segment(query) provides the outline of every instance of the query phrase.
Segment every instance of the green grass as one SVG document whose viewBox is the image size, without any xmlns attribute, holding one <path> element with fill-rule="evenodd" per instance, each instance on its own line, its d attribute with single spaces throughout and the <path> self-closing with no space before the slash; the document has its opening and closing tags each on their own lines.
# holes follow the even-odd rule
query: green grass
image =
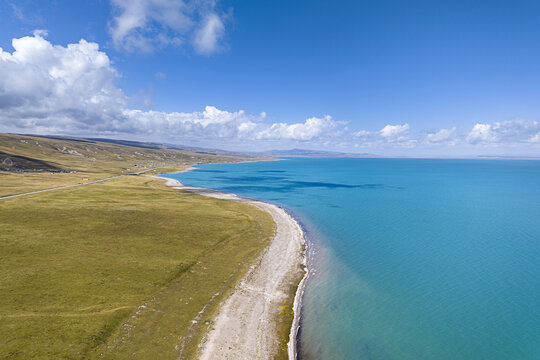
<svg viewBox="0 0 540 360">
<path fill-rule="evenodd" d="M 167 188 L 158 180 L 140 176 L 119 178 L 105 183 L 1 200 L 0 208 L 0 359 L 78 359 L 82 358 L 131 359 L 176 359 L 183 348 L 182 357 L 192 357 L 220 302 L 268 242 L 275 226 L 269 215 L 249 205 L 208 198 Z"/>
<path fill-rule="evenodd" d="M 165 146 L 140 143 L 133 143 L 126 145 L 82 138 L 62 138 L 62 139 L 0 133 L 0 196 L 10 195 L 55 187 L 75 184 L 86 181 L 97 180 L 117 175 L 130 174 L 157 168 L 164 169 L 171 172 L 181 170 L 192 164 L 215 162 L 230 162 L 246 160 L 246 157 L 235 153 L 205 151 L 190 148 L 178 149 Z"/>
<path fill-rule="evenodd" d="M 92 180 L 96 180 L 107 177 L 107 175 L 99 175 L 89 176 L 82 174 L 64 174 L 45 172 L 31 172 L 21 173 L 0 171 L 0 197 L 4 196 L 30 192 L 38 190 L 63 186 L 72 185 L 82 182 L 84 177 Z"/>
<path fill-rule="evenodd" d="M 194 358 L 203 335 L 212 325 L 212 320 L 220 304 L 268 242 L 273 233 L 274 223 L 269 215 L 249 205 L 208 198 L 164 187 L 163 181 L 140 176 L 126 176 L 104 183 L 0 200 L 0 359 L 62 359 L 103 358 L 107 359 Z M 177 171 L 196 163 L 243 161 L 239 154 L 133 143 L 121 144 L 82 138 L 61 139 L 19 135 L 0 134 L 0 197 L 146 171 L 148 175 Z M 285 311 L 278 319 L 281 337 L 290 321 Z"/>
<path fill-rule="evenodd" d="M 127 145 L 82 138 L 54 138 L 0 133 L 0 169 L 7 170 L 25 169 L 29 170 L 50 169 L 55 170 L 78 171 L 89 173 L 97 173 L 116 174 L 156 167 L 186 165 L 196 163 L 237 161 L 246 157 L 234 153 L 218 152 L 206 152 L 188 148 L 182 149 L 173 148 L 162 145 L 153 145 L 141 143 L 134 143 Z M 9 166 L 4 163 L 4 158 L 10 158 L 12 164 Z"/>
</svg>

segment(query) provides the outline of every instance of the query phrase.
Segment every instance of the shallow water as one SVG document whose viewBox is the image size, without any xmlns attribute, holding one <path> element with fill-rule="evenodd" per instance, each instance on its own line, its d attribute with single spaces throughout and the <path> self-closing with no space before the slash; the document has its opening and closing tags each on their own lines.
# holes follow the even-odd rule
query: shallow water
<svg viewBox="0 0 540 360">
<path fill-rule="evenodd" d="M 172 176 L 187 185 L 206 187 L 272 202 L 288 208 L 304 225 L 313 244 L 311 248 L 312 275 L 308 282 L 303 302 L 299 350 L 301 359 L 540 359 L 540 161 L 388 159 L 292 159 L 283 161 L 198 166 L 195 171 Z"/>
</svg>

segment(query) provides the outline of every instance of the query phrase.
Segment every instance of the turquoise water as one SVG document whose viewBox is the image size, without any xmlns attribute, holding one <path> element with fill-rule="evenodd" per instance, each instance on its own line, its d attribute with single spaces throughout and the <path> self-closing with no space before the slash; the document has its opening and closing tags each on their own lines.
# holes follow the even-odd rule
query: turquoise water
<svg viewBox="0 0 540 360">
<path fill-rule="evenodd" d="M 491 359 L 540 359 L 540 161 L 385 159 L 292 159 L 284 161 L 199 166 L 196 171 L 173 175 L 185 184 L 213 188 L 279 204 L 290 210 L 306 228 L 311 243 L 310 265 L 314 271 L 308 282 L 303 302 L 299 348 L 301 359 Z"/>
</svg>

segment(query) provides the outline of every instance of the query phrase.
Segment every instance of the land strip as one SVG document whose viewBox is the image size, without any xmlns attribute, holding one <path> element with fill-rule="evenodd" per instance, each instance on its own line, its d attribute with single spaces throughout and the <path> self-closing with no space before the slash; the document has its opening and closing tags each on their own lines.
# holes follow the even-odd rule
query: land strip
<svg viewBox="0 0 540 360">
<path fill-rule="evenodd" d="M 39 190 L 23 193 L 11 195 L 3 196 L 0 197 L 0 200 L 35 194 L 46 192 L 59 190 L 71 188 L 75 187 L 89 185 L 104 182 L 110 180 L 119 178 L 124 176 L 125 175 L 120 175 L 118 176 L 108 177 L 108 178 L 92 181 L 84 183 L 69 185 L 59 187 L 40 190 Z"/>
<path fill-rule="evenodd" d="M 114 179 L 120 178 L 129 175 L 139 175 L 153 170 L 155 169 L 148 169 L 132 174 L 120 175 L 92 181 L 81 183 L 53 188 L 46 189 L 33 191 L 24 193 L 17 194 L 4 196 L 0 196 L 0 200 L 5 199 L 12 198 L 40 193 L 65 189 L 76 187 L 100 183 Z"/>
<path fill-rule="evenodd" d="M 274 227 L 271 217 L 264 212 L 246 204 L 213 199 L 164 187 L 162 180 L 127 176 L 95 185 L 8 199 L 0 201 L 0 274 L 0 359 L 94 358 L 109 359 L 146 359 L 153 356 L 163 359 L 176 359 L 183 343 L 185 358 L 192 358 L 219 305 L 268 243 Z"/>
<path fill-rule="evenodd" d="M 270 242 L 275 225 L 270 215 L 249 204 L 210 198 L 164 186 L 163 180 L 127 175 L 176 171 L 195 163 L 245 161 L 234 154 L 172 149 L 144 143 L 117 144 L 90 139 L 70 139 L 0 134 L 0 168 L 8 171 L 0 171 L 0 209 L 0 359 L 177 359 L 181 351 L 185 358 L 194 358 L 204 334 L 209 330 L 221 303 L 232 291 Z"/>
<path fill-rule="evenodd" d="M 212 322 L 212 327 L 201 341 L 199 356 L 200 360 L 215 359 L 263 359 L 295 357 L 296 329 L 289 331 L 294 322 L 291 315 L 293 308 L 297 285 L 305 275 L 305 241 L 303 231 L 297 222 L 284 210 L 272 204 L 240 198 L 233 194 L 226 194 L 212 190 L 185 186 L 173 179 L 169 179 L 166 184 L 178 190 L 185 190 L 215 198 L 250 204 L 270 214 L 276 225 L 276 233 L 270 244 L 221 306 L 218 314 Z M 284 336 L 283 327 L 286 331 Z"/>
</svg>

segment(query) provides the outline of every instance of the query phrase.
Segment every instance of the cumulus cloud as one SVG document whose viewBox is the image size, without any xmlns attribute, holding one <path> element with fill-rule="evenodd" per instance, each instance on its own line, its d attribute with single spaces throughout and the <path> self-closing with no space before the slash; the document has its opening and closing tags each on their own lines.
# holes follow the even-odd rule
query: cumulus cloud
<svg viewBox="0 0 540 360">
<path fill-rule="evenodd" d="M 382 141 L 389 142 L 398 142 L 402 141 L 409 140 L 408 133 L 410 129 L 410 125 L 406 123 L 401 125 L 391 125 L 389 124 L 385 126 L 379 131 L 372 131 L 362 130 L 352 133 L 353 137 L 362 139 L 366 139 Z"/>
<path fill-rule="evenodd" d="M 527 121 L 519 119 L 502 122 L 496 122 L 492 124 L 476 123 L 466 137 L 466 141 L 471 144 L 499 144 L 503 143 L 507 144 L 533 142 L 536 142 L 537 136 L 540 132 L 540 123 L 537 121 Z"/>
<path fill-rule="evenodd" d="M 266 113 L 250 114 L 242 110 L 228 111 L 207 105 L 202 111 L 186 112 L 167 112 L 139 109 L 152 106 L 152 89 L 138 93 L 135 98 L 129 98 L 116 84 L 120 77 L 106 53 L 100 50 L 98 44 L 83 40 L 66 46 L 53 45 L 46 38 L 46 31 L 38 30 L 33 35 L 12 40 L 13 53 L 0 48 L 0 126 L 3 131 L 28 132 L 50 134 L 139 137 L 148 139 L 190 143 L 203 142 L 208 146 L 239 143 L 257 146 L 261 143 L 291 145 L 298 142 L 346 148 L 355 146 L 373 149 L 408 148 L 432 144 L 450 145 L 455 144 L 482 146 L 488 144 L 493 147 L 514 144 L 521 144 L 535 150 L 540 144 L 540 122 L 517 119 L 503 122 L 476 124 L 467 132 L 458 133 L 456 127 L 434 131 L 426 135 L 411 132 L 409 124 L 389 124 L 376 131 L 362 130 L 350 133 L 345 123 L 333 120 L 331 116 L 313 117 L 295 123 L 269 122 L 266 117 Z M 165 78 L 164 74 L 158 73 L 157 78 Z"/>
<path fill-rule="evenodd" d="M 393 142 L 403 140 L 405 136 L 408 132 L 410 128 L 409 124 L 404 124 L 402 125 L 387 125 L 383 128 L 380 131 L 380 135 L 385 139 L 390 142 Z"/>
<path fill-rule="evenodd" d="M 476 123 L 467 136 L 466 141 L 472 144 L 483 142 L 495 142 L 497 139 L 496 133 L 493 132 L 490 124 Z"/>
<path fill-rule="evenodd" d="M 352 139 L 360 141 L 358 145 L 372 148 L 376 147 L 383 148 L 388 146 L 409 148 L 429 145 L 432 150 L 432 145 L 443 146 L 455 146 L 460 144 L 464 146 L 482 146 L 501 147 L 519 144 L 530 147 L 540 144 L 540 121 L 527 121 L 520 119 L 515 119 L 508 121 L 491 123 L 478 123 L 468 130 L 458 131 L 458 127 L 444 128 L 430 132 L 426 135 L 419 133 L 411 133 L 409 124 L 387 125 L 378 131 L 372 131 L 362 130 L 352 133 Z"/>
<path fill-rule="evenodd" d="M 177 112 L 168 113 L 156 111 L 124 110 L 123 113 L 130 127 L 127 132 L 150 135 L 182 138 L 201 137 L 220 139 L 231 139 L 243 137 L 253 134 L 257 127 L 257 123 L 263 118 L 262 114 L 258 116 L 246 114 L 244 111 L 231 112 L 220 110 L 212 106 L 206 106 L 204 111 L 187 113 Z"/>
<path fill-rule="evenodd" d="M 266 113 L 248 114 L 242 110 L 231 112 L 208 106 L 201 112 L 163 112 L 150 110 L 128 109 L 128 103 L 138 102 L 145 107 L 152 106 L 152 91 L 141 92 L 137 98 L 131 100 L 115 85 L 119 75 L 104 52 L 100 51 L 97 44 L 83 40 L 65 47 L 52 45 L 45 37 L 47 33 L 37 30 L 34 35 L 12 40 L 13 54 L 0 49 L 0 126 L 12 129 L 30 129 L 35 132 L 83 135 L 133 134 L 150 136 L 155 139 L 181 140 L 196 138 L 204 139 L 277 140 L 305 141 L 328 136 L 341 125 L 329 116 L 308 118 L 304 123 L 289 124 L 283 123 L 270 124 L 265 122 Z"/>
<path fill-rule="evenodd" d="M 455 137 L 456 131 L 456 127 L 453 127 L 449 129 L 441 129 L 436 132 L 428 134 L 427 137 L 427 141 L 430 143 L 440 143 L 447 142 L 451 140 Z"/>
<path fill-rule="evenodd" d="M 51 126 L 54 118 L 54 127 L 65 130 L 72 128 L 91 128 L 104 129 L 117 122 L 126 103 L 127 99 L 121 90 L 116 87 L 115 82 L 119 76 L 115 69 L 111 66 L 108 56 L 99 50 L 99 45 L 82 40 L 66 47 L 54 46 L 44 38 L 46 32 L 36 31 L 33 36 L 12 40 L 14 52 L 10 53 L 0 49 L 0 119 L 4 124 L 21 127 L 32 127 L 37 129 Z"/>
<path fill-rule="evenodd" d="M 312 140 L 320 137 L 324 135 L 328 136 L 332 130 L 334 130 L 339 124 L 333 121 L 330 115 L 322 118 L 313 117 L 308 119 L 303 123 L 288 124 L 284 123 L 276 123 L 265 129 L 256 133 L 256 139 L 272 140 L 281 139 L 296 140 L 303 141 Z"/>
<path fill-rule="evenodd" d="M 406 147 L 413 147 L 417 142 L 417 140 L 410 137 L 409 134 L 410 127 L 408 123 L 395 125 L 388 124 L 378 131 L 373 131 L 361 130 L 352 133 L 352 137 L 357 141 L 361 141 L 361 144 L 355 144 L 355 147 L 365 146 L 370 148 L 379 147 L 397 147 L 401 148 Z"/>
<path fill-rule="evenodd" d="M 221 41 L 225 31 L 225 16 L 216 11 L 216 0 L 110 0 L 117 14 L 110 25 L 110 31 L 114 45 L 119 50 L 150 52 L 164 46 L 180 46 L 189 41 L 191 42 L 197 52 L 206 55 L 213 54 L 221 49 Z"/>
</svg>

